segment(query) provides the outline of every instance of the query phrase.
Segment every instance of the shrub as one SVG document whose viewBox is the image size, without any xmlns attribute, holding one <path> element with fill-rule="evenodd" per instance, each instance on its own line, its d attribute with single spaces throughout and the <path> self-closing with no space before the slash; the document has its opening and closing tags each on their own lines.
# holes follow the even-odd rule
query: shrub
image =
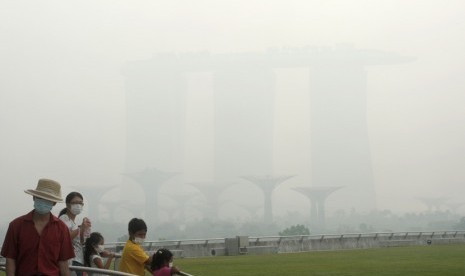
<svg viewBox="0 0 465 276">
<path fill-rule="evenodd" d="M 310 230 L 306 227 L 303 225 L 297 224 L 285 229 L 281 232 L 279 232 L 279 235 L 282 236 L 302 235 L 310 235 Z"/>
</svg>

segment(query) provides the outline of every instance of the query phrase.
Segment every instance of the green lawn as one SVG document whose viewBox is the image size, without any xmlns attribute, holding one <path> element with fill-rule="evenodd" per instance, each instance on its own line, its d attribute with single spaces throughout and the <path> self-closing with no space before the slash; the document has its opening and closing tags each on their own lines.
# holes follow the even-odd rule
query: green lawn
<svg viewBox="0 0 465 276">
<path fill-rule="evenodd" d="M 449 275 L 465 276 L 465 245 L 436 245 L 434 246 L 397 247 L 375 249 L 352 250 L 338 251 L 327 251 L 265 255 L 248 255 L 225 257 L 212 257 L 176 259 L 174 263 L 182 270 L 195 276 L 224 276 L 297 275 L 348 275 L 365 276 L 382 275 L 420 276 L 434 275 L 438 276 Z"/>
<path fill-rule="evenodd" d="M 220 275 L 224 276 L 269 275 L 355 275 L 359 276 L 370 275 L 406 275 L 410 276 L 419 275 L 450 275 L 465 276 L 465 245 L 448 245 L 442 246 L 396 247 L 377 249 L 297 253 L 251 256 L 194 258 L 176 259 L 174 264 L 185 271 L 196 276 Z"/>
</svg>

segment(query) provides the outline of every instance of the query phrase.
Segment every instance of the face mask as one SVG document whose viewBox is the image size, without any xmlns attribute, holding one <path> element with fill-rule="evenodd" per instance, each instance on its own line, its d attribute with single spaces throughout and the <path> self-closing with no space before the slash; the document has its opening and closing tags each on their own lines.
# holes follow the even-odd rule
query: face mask
<svg viewBox="0 0 465 276">
<path fill-rule="evenodd" d="M 103 252 L 105 248 L 104 245 L 98 245 L 97 249 L 96 249 L 98 253 L 99 253 Z"/>
<path fill-rule="evenodd" d="M 77 215 L 79 215 L 82 211 L 82 205 L 78 204 L 72 204 L 71 206 L 71 210 L 70 210 L 72 214 Z"/>
<path fill-rule="evenodd" d="M 145 240 L 144 238 L 135 237 L 134 240 L 135 243 L 138 244 L 143 244 Z"/>
<path fill-rule="evenodd" d="M 43 199 L 37 198 L 35 198 L 34 203 L 34 208 L 36 212 L 42 215 L 49 213 L 53 207 L 53 202 L 48 201 Z"/>
<path fill-rule="evenodd" d="M 173 262 L 169 262 L 169 267 L 173 267 Z"/>
</svg>

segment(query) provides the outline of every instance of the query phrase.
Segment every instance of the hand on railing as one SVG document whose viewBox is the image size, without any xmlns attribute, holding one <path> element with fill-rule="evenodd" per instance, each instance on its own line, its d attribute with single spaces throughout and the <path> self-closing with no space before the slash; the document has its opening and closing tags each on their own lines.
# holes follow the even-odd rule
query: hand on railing
<svg viewBox="0 0 465 276">
<path fill-rule="evenodd" d="M 122 272 L 111 270 L 106 269 L 94 268 L 82 266 L 71 266 L 69 267 L 71 271 L 79 271 L 89 273 L 89 272 L 98 273 L 103 275 L 128 276 L 138 276 L 133 274 Z M 188 276 L 193 276 L 193 275 L 180 271 L 175 275 Z M 0 271 L 2 271 L 2 267 L 4 272 L 4 267 L 0 266 Z"/>
<path fill-rule="evenodd" d="M 180 271 L 174 275 L 188 276 L 193 276 L 193 275 Z"/>
<path fill-rule="evenodd" d="M 133 274 L 122 272 L 106 269 L 94 268 L 83 266 L 69 266 L 70 270 L 73 271 L 79 271 L 88 273 L 91 272 L 98 273 L 103 275 L 107 275 L 126 276 L 138 276 Z"/>
</svg>

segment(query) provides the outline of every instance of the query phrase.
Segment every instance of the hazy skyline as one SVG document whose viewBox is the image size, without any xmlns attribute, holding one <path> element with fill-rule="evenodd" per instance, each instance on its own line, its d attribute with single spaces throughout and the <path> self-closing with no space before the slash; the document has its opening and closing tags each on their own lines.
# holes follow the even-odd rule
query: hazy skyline
<svg viewBox="0 0 465 276">
<path fill-rule="evenodd" d="M 5 205 L 0 211 L 2 217 L 11 218 L 32 208 L 32 200 L 22 190 L 35 187 L 38 178 L 47 177 L 58 180 L 63 185 L 64 195 L 71 190 L 71 186 L 120 185 L 125 168 L 126 148 L 126 87 L 122 69 L 127 62 L 150 59 L 154 54 L 166 52 L 177 54 L 192 52 L 226 53 L 263 52 L 273 48 L 332 47 L 342 44 L 352 45 L 357 48 L 382 50 L 417 58 L 414 62 L 399 65 L 367 67 L 367 119 L 378 208 L 401 212 L 426 210 L 426 206 L 413 198 L 443 196 L 459 203 L 464 192 L 465 136 L 465 92 L 465 55 L 463 51 L 465 44 L 465 3 L 461 1 L 253 1 L 80 1 L 75 3 L 59 1 L 2 1 L 0 5 L 0 186 L 3 191 L 0 198 Z M 276 173 L 299 175 L 277 188 L 273 198 L 277 208 L 309 208 L 309 202 L 289 187 L 307 185 L 309 154 L 301 150 L 309 147 L 309 115 L 308 75 L 305 70 L 280 70 L 276 96 L 274 150 L 274 166 Z M 204 80 L 209 77 L 199 74 L 190 80 L 200 93 L 188 94 L 185 165 L 183 181 L 208 181 L 211 174 L 211 155 L 212 91 Z M 4 203 L 16 202 L 14 212 Z M 298 198 L 290 204 L 286 198 Z"/>
</svg>

